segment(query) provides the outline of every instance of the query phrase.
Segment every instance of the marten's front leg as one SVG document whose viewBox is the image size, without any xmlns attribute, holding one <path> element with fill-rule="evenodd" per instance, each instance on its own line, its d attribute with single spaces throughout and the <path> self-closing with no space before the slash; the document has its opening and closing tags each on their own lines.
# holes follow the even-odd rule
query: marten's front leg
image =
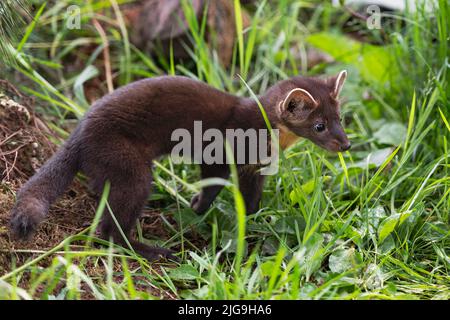
<svg viewBox="0 0 450 320">
<path fill-rule="evenodd" d="M 223 185 L 215 185 L 202 188 L 201 192 L 194 196 L 191 201 L 191 207 L 196 213 L 201 214 L 205 212 L 210 206 L 219 193 L 223 189 Z M 212 178 L 220 178 L 227 179 L 229 176 L 229 167 L 226 165 L 210 165 L 203 164 L 201 167 L 201 179 Z"/>
<path fill-rule="evenodd" d="M 257 166 L 246 165 L 239 168 L 239 186 L 240 190 L 245 202 L 246 206 L 247 213 L 253 213 L 257 211 L 259 207 L 259 203 L 261 199 L 263 189 L 264 181 L 264 176 L 260 174 Z"/>
<path fill-rule="evenodd" d="M 90 175 L 95 192 L 99 193 L 104 184 L 104 180 L 109 180 L 111 187 L 108 200 L 110 210 L 105 210 L 99 227 L 100 237 L 106 240 L 110 240 L 128 249 L 132 249 L 149 261 L 157 260 L 162 257 L 168 259 L 177 260 L 172 251 L 164 248 L 154 247 L 148 245 L 132 239 L 132 231 L 135 227 L 138 218 L 148 198 L 151 182 L 151 176 L 148 168 L 144 163 L 140 163 L 130 156 L 128 161 L 123 161 L 130 166 L 121 168 L 121 163 L 114 163 L 110 162 L 108 166 L 99 161 L 94 164 L 89 166 L 91 170 Z M 92 170 L 96 164 L 95 170 Z"/>
</svg>

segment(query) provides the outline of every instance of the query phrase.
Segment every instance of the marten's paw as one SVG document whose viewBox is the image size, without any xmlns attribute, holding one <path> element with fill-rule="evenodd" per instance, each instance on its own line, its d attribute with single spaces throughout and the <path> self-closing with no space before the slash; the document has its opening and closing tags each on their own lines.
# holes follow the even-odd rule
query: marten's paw
<svg viewBox="0 0 450 320">
<path fill-rule="evenodd" d="M 160 260 L 160 259 L 171 260 L 177 262 L 179 261 L 179 258 L 175 256 L 173 251 L 167 249 L 157 248 L 153 248 L 145 254 L 145 258 L 149 261 L 153 261 Z"/>
<path fill-rule="evenodd" d="M 145 246 L 145 249 L 137 250 L 139 254 L 143 256 L 144 258 L 150 262 L 160 260 L 162 259 L 167 260 L 171 260 L 177 262 L 179 262 L 179 258 L 175 256 L 173 251 L 171 250 L 157 247 Z"/>
<path fill-rule="evenodd" d="M 44 209 L 40 204 L 38 205 L 32 201 L 23 206 L 13 208 L 11 212 L 11 220 L 9 225 L 13 238 L 20 240 L 29 240 L 33 234 L 39 224 L 43 218 L 42 209 Z"/>
<path fill-rule="evenodd" d="M 209 206 L 209 204 L 207 204 L 203 201 L 202 200 L 202 195 L 201 193 L 197 193 L 191 200 L 190 205 L 193 210 L 198 214 L 202 214 L 206 212 L 208 210 Z"/>
<path fill-rule="evenodd" d="M 10 229 L 12 233 L 13 238 L 19 240 L 29 240 L 31 236 L 34 232 L 39 222 L 34 220 L 32 216 L 25 213 L 20 213 L 18 214 L 14 214 L 10 222 Z"/>
</svg>

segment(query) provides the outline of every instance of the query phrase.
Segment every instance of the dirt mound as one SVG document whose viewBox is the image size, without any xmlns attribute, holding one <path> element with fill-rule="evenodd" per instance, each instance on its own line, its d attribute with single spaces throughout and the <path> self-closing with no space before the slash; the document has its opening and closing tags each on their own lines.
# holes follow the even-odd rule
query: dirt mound
<svg viewBox="0 0 450 320">
<path fill-rule="evenodd" d="M 71 188 L 60 201 L 50 209 L 50 218 L 42 224 L 31 242 L 18 242 L 11 239 L 8 228 L 9 218 L 9 212 L 15 202 L 15 194 L 22 184 L 26 182 L 54 152 L 57 147 L 50 139 L 58 138 L 34 112 L 33 107 L 34 103 L 32 99 L 23 95 L 8 82 L 0 79 L 0 275 L 11 268 L 11 254 L 15 255 L 16 264 L 20 264 L 24 259 L 29 258 L 30 254 L 20 254 L 21 251 L 40 250 L 46 250 L 53 247 L 60 242 L 67 236 L 83 229 L 90 222 L 95 211 L 95 201 L 87 194 L 86 189 L 80 182 L 75 182 Z"/>
<path fill-rule="evenodd" d="M 85 184 L 76 179 L 69 190 L 50 209 L 49 218 L 44 220 L 33 237 L 32 241 L 26 242 L 16 241 L 12 239 L 8 229 L 8 225 L 10 218 L 10 211 L 15 201 L 15 194 L 19 189 L 43 164 L 57 150 L 57 145 L 51 141 L 61 140 L 34 111 L 34 101 L 20 93 L 16 88 L 6 81 L 0 79 L 0 275 L 10 271 L 13 264 L 20 265 L 26 261 L 56 246 L 68 236 L 76 234 L 90 225 L 96 210 L 96 201 L 90 194 Z M 169 235 L 165 228 L 159 211 L 148 208 L 142 213 L 141 224 L 144 235 L 168 239 Z"/>
</svg>

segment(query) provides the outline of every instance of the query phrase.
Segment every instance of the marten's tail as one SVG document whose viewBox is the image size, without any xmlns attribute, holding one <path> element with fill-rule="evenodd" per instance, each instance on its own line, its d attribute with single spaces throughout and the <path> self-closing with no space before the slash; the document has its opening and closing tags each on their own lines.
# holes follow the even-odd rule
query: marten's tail
<svg viewBox="0 0 450 320">
<path fill-rule="evenodd" d="M 57 151 L 23 187 L 18 191 L 16 199 L 16 203 L 11 212 L 11 218 L 10 227 L 13 234 L 16 238 L 23 239 L 28 239 L 39 224 L 47 214 L 50 206 L 58 197 L 62 195 L 72 181 L 79 168 L 78 153 L 78 148 L 73 144 L 68 141 L 64 146 Z"/>
</svg>

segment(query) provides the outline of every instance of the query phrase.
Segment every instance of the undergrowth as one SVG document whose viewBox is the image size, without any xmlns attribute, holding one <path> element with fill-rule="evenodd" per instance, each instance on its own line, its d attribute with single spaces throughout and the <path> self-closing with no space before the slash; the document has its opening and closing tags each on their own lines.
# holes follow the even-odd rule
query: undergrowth
<svg viewBox="0 0 450 320">
<path fill-rule="evenodd" d="M 100 247 L 91 245 L 98 241 L 90 228 L 69 237 L 51 250 L 34 252 L 26 263 L 16 267 L 13 257 L 18 252 L 0 253 L 11 255 L 11 269 L 0 277 L 0 296 L 4 298 L 71 299 L 89 298 L 102 299 L 192 298 L 201 299 L 450 299 L 449 253 L 450 171 L 449 144 L 450 99 L 448 87 L 449 67 L 449 3 L 445 0 L 439 0 L 431 12 L 419 5 L 416 11 L 382 17 L 382 30 L 368 30 L 364 21 L 353 20 L 353 28 L 366 31 L 362 42 L 343 32 L 352 14 L 341 7 L 310 1 L 261 1 L 251 8 L 251 26 L 244 30 L 240 19 L 236 19 L 237 35 L 232 64 L 227 70 L 220 63 L 214 50 L 204 40 L 205 25 L 197 20 L 189 3 L 182 1 L 189 29 L 191 60 L 183 63 L 166 56 L 149 57 L 131 44 L 118 6 L 125 1 L 61 1 L 50 3 L 33 1 L 37 9 L 33 13 L 36 23 L 30 24 L 20 44 L 12 50 L 18 63 L 2 71 L 2 79 L 19 73 L 23 81 L 19 90 L 37 98 L 38 111 L 60 135 L 65 136 L 64 124 L 80 118 L 89 107 L 84 88 L 93 79 L 100 78 L 103 95 L 108 92 L 103 66 L 98 64 L 107 41 L 113 78 L 116 87 L 140 78 L 168 74 L 186 75 L 237 95 L 248 96 L 260 93 L 277 81 L 296 75 L 333 75 L 345 68 L 349 74 L 342 96 L 343 121 L 353 146 L 351 151 L 336 155 L 325 152 L 304 139 L 284 153 L 278 175 L 267 178 L 260 211 L 245 215 L 234 178 L 204 216 L 197 216 L 189 207 L 189 200 L 199 187 L 197 169 L 186 165 L 174 166 L 167 158 L 155 163 L 154 184 L 148 205 L 159 209 L 162 225 L 170 235 L 163 239 L 144 235 L 141 227 L 137 235 L 146 243 L 177 249 L 181 263 L 149 263 L 127 250 L 119 250 L 111 245 Z M 72 30 L 65 27 L 66 7 L 74 4 L 80 8 L 81 30 Z M 311 47 L 333 56 L 335 63 L 322 63 L 309 67 L 306 58 Z M 106 38 L 101 38 L 93 20 L 102 21 Z M 75 67 L 66 67 L 76 56 L 83 62 Z M 234 1 L 237 18 L 242 9 L 238 1 Z M 107 205 L 106 188 L 99 209 Z"/>
</svg>

